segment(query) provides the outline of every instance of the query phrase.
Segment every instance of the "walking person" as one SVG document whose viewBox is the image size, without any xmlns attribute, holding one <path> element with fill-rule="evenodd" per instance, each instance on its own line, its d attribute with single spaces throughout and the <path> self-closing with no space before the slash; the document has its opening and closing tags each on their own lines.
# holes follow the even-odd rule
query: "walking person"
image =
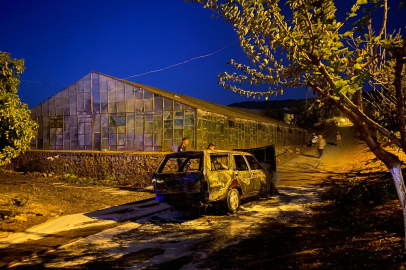
<svg viewBox="0 0 406 270">
<path fill-rule="evenodd" d="M 318 146 L 319 154 L 319 158 L 321 158 L 323 154 L 323 151 L 327 143 L 326 142 L 322 135 L 317 136 L 319 137 L 319 142 Z"/>
<path fill-rule="evenodd" d="M 182 140 L 182 144 L 178 147 L 178 151 L 176 152 L 186 152 L 187 150 L 186 146 L 188 145 L 189 141 L 189 139 L 187 138 L 183 138 Z"/>
<path fill-rule="evenodd" d="M 341 147 L 342 145 L 342 137 L 339 131 L 337 131 L 337 133 L 335 137 L 336 141 L 336 145 L 337 147 Z"/>
<path fill-rule="evenodd" d="M 318 136 L 314 133 L 313 133 L 311 141 L 312 145 L 312 147 L 315 147 L 319 140 Z"/>
<path fill-rule="evenodd" d="M 187 148 L 186 148 L 189 142 L 189 139 L 188 138 L 184 138 L 182 139 L 182 143 L 178 148 L 178 152 L 186 152 L 187 150 Z M 181 170 L 182 169 L 182 165 L 185 159 L 183 157 L 183 160 L 180 158 L 177 159 L 178 165 L 178 170 Z"/>
</svg>

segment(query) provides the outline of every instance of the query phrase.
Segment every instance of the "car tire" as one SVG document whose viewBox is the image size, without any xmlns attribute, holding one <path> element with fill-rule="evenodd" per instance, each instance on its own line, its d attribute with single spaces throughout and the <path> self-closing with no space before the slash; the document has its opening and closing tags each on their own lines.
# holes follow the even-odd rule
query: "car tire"
<svg viewBox="0 0 406 270">
<path fill-rule="evenodd" d="M 225 210 L 229 213 L 233 214 L 237 212 L 238 212 L 240 205 L 240 195 L 238 190 L 234 188 L 230 190 L 229 190 L 227 194 L 227 197 L 225 201 Z"/>
</svg>

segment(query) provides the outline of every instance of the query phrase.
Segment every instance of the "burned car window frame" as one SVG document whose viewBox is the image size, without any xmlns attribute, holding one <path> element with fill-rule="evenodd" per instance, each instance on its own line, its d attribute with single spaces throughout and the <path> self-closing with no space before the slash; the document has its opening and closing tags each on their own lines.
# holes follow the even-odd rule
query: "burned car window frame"
<svg viewBox="0 0 406 270">
<path fill-rule="evenodd" d="M 246 155 L 244 156 L 251 170 L 264 170 L 264 169 L 256 159 L 254 156 L 250 155 Z M 255 169 L 252 165 L 249 159 L 251 159 L 256 166 Z"/>
<path fill-rule="evenodd" d="M 167 157 L 163 160 L 158 170 L 157 169 L 157 173 L 173 173 L 192 172 L 202 172 L 203 168 L 203 162 L 204 156 L 203 154 L 201 155 L 195 155 L 193 156 L 183 155 Z M 199 168 L 198 170 L 194 170 L 184 171 L 185 168 L 187 164 L 191 159 L 199 159 Z M 175 170 L 171 172 L 163 172 L 164 169 L 166 165 L 170 159 L 175 160 L 175 161 L 178 165 L 178 167 L 176 171 Z M 179 167 L 179 159 L 183 161 L 182 162 Z M 186 159 L 182 160 L 182 158 Z"/>
<path fill-rule="evenodd" d="M 245 155 L 237 154 L 233 154 L 234 162 L 235 166 L 235 170 L 240 171 L 249 171 L 250 169 L 249 165 L 247 161 L 244 156 Z M 241 157 L 243 161 L 244 161 L 247 168 L 248 169 L 239 169 L 237 162 L 235 157 L 237 157 L 235 156 Z"/>
<path fill-rule="evenodd" d="M 227 153 L 211 153 L 209 154 L 210 162 L 210 170 L 213 171 L 220 171 L 229 170 L 231 166 L 230 165 L 230 155 Z M 226 158 L 227 160 L 227 164 L 224 164 L 217 161 L 219 160 L 214 160 L 214 158 Z M 217 166 L 218 168 L 215 167 Z"/>
</svg>

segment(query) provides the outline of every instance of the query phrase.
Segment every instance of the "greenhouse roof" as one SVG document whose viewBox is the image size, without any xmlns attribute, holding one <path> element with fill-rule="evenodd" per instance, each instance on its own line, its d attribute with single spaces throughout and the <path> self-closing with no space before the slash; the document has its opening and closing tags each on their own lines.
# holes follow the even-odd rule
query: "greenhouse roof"
<svg viewBox="0 0 406 270">
<path fill-rule="evenodd" d="M 181 94 L 171 92 L 153 87 L 148 86 L 138 83 L 136 83 L 93 71 L 94 73 L 114 79 L 133 86 L 139 88 L 149 91 L 153 93 L 179 102 L 195 108 L 201 110 L 224 115 L 231 116 L 231 117 L 244 119 L 270 123 L 282 126 L 296 128 L 300 129 L 300 128 L 271 118 L 259 115 L 242 110 L 232 107 L 226 106 L 203 100 Z"/>
</svg>

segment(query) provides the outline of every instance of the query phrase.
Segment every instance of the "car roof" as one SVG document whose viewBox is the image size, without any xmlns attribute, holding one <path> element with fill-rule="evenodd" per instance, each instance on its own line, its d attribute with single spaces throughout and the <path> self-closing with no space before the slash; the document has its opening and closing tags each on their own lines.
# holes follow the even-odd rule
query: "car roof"
<svg viewBox="0 0 406 270">
<path fill-rule="evenodd" d="M 249 153 L 240 151 L 222 150 L 197 150 L 199 151 L 194 151 L 178 152 L 169 154 L 166 156 L 173 157 L 182 156 L 186 155 L 191 156 L 200 156 L 205 153 L 212 154 L 223 154 L 227 153 L 245 155 L 252 155 Z"/>
</svg>

